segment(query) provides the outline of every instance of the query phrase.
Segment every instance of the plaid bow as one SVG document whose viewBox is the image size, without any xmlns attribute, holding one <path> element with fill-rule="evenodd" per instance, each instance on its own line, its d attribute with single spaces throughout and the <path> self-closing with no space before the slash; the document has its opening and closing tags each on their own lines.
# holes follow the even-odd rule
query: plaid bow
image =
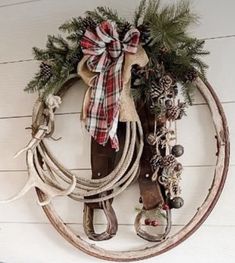
<svg viewBox="0 0 235 263">
<path fill-rule="evenodd" d="M 118 137 L 116 136 L 120 106 L 120 97 L 123 86 L 122 75 L 122 68 L 124 60 L 124 56 L 125 52 L 136 54 L 140 34 L 138 30 L 133 28 L 128 31 L 122 41 L 119 40 L 119 36 L 114 22 L 109 21 L 105 21 L 98 25 L 94 33 L 87 29 L 81 41 L 81 46 L 84 54 L 89 56 L 87 62 L 86 61 L 88 68 L 91 72 L 98 73 L 92 81 L 91 86 L 92 90 L 89 105 L 87 112 L 86 124 L 86 128 L 91 135 L 100 144 L 105 145 L 110 138 L 112 148 L 119 149 Z"/>
</svg>

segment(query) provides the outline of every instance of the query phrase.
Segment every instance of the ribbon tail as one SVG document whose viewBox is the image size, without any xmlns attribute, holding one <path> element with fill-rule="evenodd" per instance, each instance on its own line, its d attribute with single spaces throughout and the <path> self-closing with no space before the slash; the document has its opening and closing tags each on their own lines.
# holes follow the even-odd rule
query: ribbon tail
<svg viewBox="0 0 235 263">
<path fill-rule="evenodd" d="M 115 117 L 111 128 L 108 135 L 109 135 L 111 142 L 111 147 L 117 150 L 116 151 L 120 150 L 119 149 L 119 142 L 117 136 L 118 121 L 119 119 L 119 111 L 117 115 L 116 113 L 116 117 Z"/>
</svg>

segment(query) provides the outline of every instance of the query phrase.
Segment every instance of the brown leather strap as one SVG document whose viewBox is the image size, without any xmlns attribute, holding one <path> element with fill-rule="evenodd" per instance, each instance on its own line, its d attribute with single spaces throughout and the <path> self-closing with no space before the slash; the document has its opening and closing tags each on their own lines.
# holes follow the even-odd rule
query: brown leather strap
<svg viewBox="0 0 235 263">
<path fill-rule="evenodd" d="M 135 224 L 135 228 L 137 233 L 140 237 L 149 241 L 158 242 L 162 241 L 166 237 L 170 230 L 171 226 L 171 213 L 169 209 L 164 212 L 166 217 L 166 226 L 164 232 L 161 234 L 156 234 L 154 235 L 147 232 L 146 230 L 142 229 L 142 220 L 145 216 L 146 212 L 151 210 L 160 209 L 166 202 L 162 193 L 161 188 L 157 180 L 154 183 L 151 179 L 153 173 L 152 169 L 150 165 L 150 160 L 154 153 L 154 147 L 148 144 L 146 140 L 147 137 L 150 132 L 153 132 L 154 128 L 155 116 L 149 112 L 149 110 L 146 104 L 139 105 L 139 114 L 142 125 L 145 138 L 145 142 L 143 152 L 140 163 L 140 172 L 138 180 L 141 200 L 143 204 L 143 208 L 136 217 Z M 162 123 L 158 123 L 158 127 L 161 127 Z"/>
<path fill-rule="evenodd" d="M 85 232 L 90 239 L 98 241 L 105 240 L 112 238 L 116 233 L 118 228 L 118 224 L 117 220 L 116 215 L 112 207 L 112 199 L 99 203 L 92 203 L 84 204 L 84 216 L 83 223 Z M 120 148 L 118 152 L 111 148 L 109 143 L 105 146 L 100 145 L 93 139 L 91 139 L 91 157 L 92 179 L 99 179 L 104 177 L 111 173 L 120 159 L 124 145 L 125 139 L 125 127 L 126 127 L 124 123 L 119 123 L 118 128 L 118 135 Z M 99 234 L 95 233 L 93 223 L 93 218 L 95 209 L 99 209 L 103 210 L 107 220 L 107 227 L 105 232 Z"/>
<path fill-rule="evenodd" d="M 117 219 L 114 211 L 112 207 L 112 200 L 108 200 L 104 202 L 94 203 L 90 203 L 84 204 L 84 213 L 83 222 L 84 230 L 87 235 L 90 239 L 98 241 L 105 240 L 112 238 L 116 233 L 118 226 Z M 115 150 L 112 149 L 108 143 L 105 147 L 100 145 L 93 139 L 91 139 L 91 157 L 92 179 L 98 179 L 102 178 L 106 176 L 113 170 L 115 161 L 115 157 L 116 155 Z M 105 231 L 99 234 L 95 233 L 93 222 L 94 212 L 97 208 L 103 210 L 107 220 L 107 227 Z M 91 196 L 94 197 L 99 197 L 97 196 Z"/>
<path fill-rule="evenodd" d="M 159 184 L 155 182 L 152 182 L 151 177 L 152 173 L 153 173 L 150 166 L 148 162 L 144 160 L 142 160 L 140 166 L 140 174 L 138 180 L 140 192 L 141 199 L 143 204 L 143 208 L 146 210 L 150 210 L 163 205 L 164 201 Z"/>
<path fill-rule="evenodd" d="M 142 124 L 145 140 L 143 152 L 140 163 L 140 173 L 138 181 L 139 183 L 140 193 L 142 200 L 144 209 L 151 209 L 155 208 L 160 205 L 163 205 L 164 199 L 160 187 L 158 183 L 152 182 L 151 178 L 153 173 L 149 162 L 154 154 L 154 146 L 149 145 L 146 139 L 149 133 L 154 131 L 154 126 L 155 116 L 149 112 L 149 110 L 146 104 L 143 104 L 139 113 L 140 119 Z"/>
<path fill-rule="evenodd" d="M 91 142 L 91 160 L 92 178 L 94 179 L 98 179 L 102 178 L 106 176 L 113 170 L 115 161 L 116 154 L 115 150 L 111 148 L 110 143 L 105 146 L 98 144 L 92 137 Z M 97 203 L 88 203 L 89 207 L 96 209 L 102 209 L 102 208 L 101 204 Z"/>
</svg>

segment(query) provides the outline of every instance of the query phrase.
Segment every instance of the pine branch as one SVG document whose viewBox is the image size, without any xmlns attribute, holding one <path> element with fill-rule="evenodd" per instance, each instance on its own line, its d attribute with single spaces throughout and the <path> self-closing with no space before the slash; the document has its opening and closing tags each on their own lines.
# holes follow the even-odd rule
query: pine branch
<svg viewBox="0 0 235 263">
<path fill-rule="evenodd" d="M 103 20 L 109 20 L 114 21 L 118 24 L 121 24 L 125 22 L 125 20 L 119 17 L 117 11 L 110 9 L 112 8 L 106 7 L 97 7 L 98 12 L 106 19 Z"/>
<path fill-rule="evenodd" d="M 155 15 L 158 16 L 158 13 L 160 4 L 160 0 L 149 0 L 148 5 L 146 9 L 144 18 L 144 22 L 147 22 L 152 19 Z"/>
<path fill-rule="evenodd" d="M 190 3 L 187 1 L 183 1 L 185 0 L 181 1 L 173 7 L 172 14 L 173 12 L 173 18 L 171 22 L 178 26 L 181 30 L 185 31 L 189 26 L 197 22 L 198 22 L 198 16 L 190 11 Z"/>
<path fill-rule="evenodd" d="M 33 47 L 33 54 L 36 60 L 43 61 L 49 60 L 51 58 L 49 54 L 46 50 L 38 49 L 40 48 Z"/>
<path fill-rule="evenodd" d="M 74 43 L 79 43 L 79 42 L 81 39 L 81 35 L 76 32 L 77 33 L 73 33 L 66 37 L 68 40 Z"/>
<path fill-rule="evenodd" d="M 188 81 L 183 83 L 182 82 L 181 91 L 181 92 L 183 96 L 185 101 L 188 105 L 192 105 L 194 100 L 194 94 L 196 87 L 193 83 L 194 82 Z"/>
<path fill-rule="evenodd" d="M 93 10 L 95 11 L 87 11 L 86 14 L 87 16 L 91 17 L 94 21 L 98 23 L 98 24 L 105 20 L 105 18 L 101 15 L 97 9 Z"/>
<path fill-rule="evenodd" d="M 141 17 L 142 19 L 144 15 L 146 10 L 146 0 L 141 0 L 141 1 L 138 8 L 136 10 L 134 16 L 134 24 L 136 28 L 139 24 Z"/>
<path fill-rule="evenodd" d="M 64 32 L 70 33 L 78 31 L 82 28 L 82 24 L 83 18 L 79 17 L 77 18 L 72 18 L 72 19 L 67 21 L 59 27 L 60 30 Z"/>
<path fill-rule="evenodd" d="M 205 78 L 206 72 L 207 67 L 208 69 L 208 65 L 200 59 L 198 58 L 192 58 L 191 60 L 191 64 L 195 66 L 193 67 L 196 67 L 203 78 Z"/>
<path fill-rule="evenodd" d="M 173 49 L 177 47 L 180 42 L 186 41 L 188 37 L 186 33 L 188 26 L 197 21 L 197 16 L 190 12 L 189 6 L 189 2 L 182 1 L 177 4 L 169 5 L 160 8 L 160 0 L 151 0 L 146 10 L 144 18 L 144 22 L 150 25 L 151 33 L 153 41 L 152 41 L 151 45 L 158 44 L 162 44 L 168 48 Z"/>
<path fill-rule="evenodd" d="M 82 18 L 83 17 L 79 17 L 77 18 L 73 18 L 65 23 L 59 28 L 60 30 L 69 34 L 66 38 L 66 39 L 75 43 L 79 43 L 79 42 L 81 39 L 87 28 L 87 27 L 84 22 L 87 18 L 88 17 Z"/>
<path fill-rule="evenodd" d="M 29 82 L 27 86 L 25 87 L 24 91 L 32 93 L 36 92 L 38 89 L 38 81 L 39 81 L 35 75 L 35 78 Z"/>
<path fill-rule="evenodd" d="M 53 94 L 56 95 L 62 86 L 64 82 L 65 82 L 67 78 L 65 76 L 61 76 L 58 80 L 59 81 L 55 81 L 50 84 L 52 85 L 47 85 L 43 91 L 41 95 L 42 97 L 42 98 L 46 99 L 47 98 L 49 94 Z"/>
<path fill-rule="evenodd" d="M 175 81 L 183 84 L 182 91 L 186 101 L 190 104 L 192 103 L 191 96 L 192 84 L 188 81 L 191 80 L 195 73 L 204 78 L 207 66 L 200 58 L 210 53 L 204 50 L 204 41 L 199 40 L 191 37 L 186 33 L 189 26 L 197 21 L 197 16 L 190 11 L 190 7 L 188 1 L 182 1 L 177 4 L 160 7 L 160 0 L 141 0 L 140 4 L 135 13 L 134 19 L 134 23 L 137 27 L 140 22 L 143 23 L 143 28 L 148 28 L 150 31 L 150 39 L 144 47 L 150 60 L 145 72 L 148 76 L 140 76 L 142 85 L 133 90 L 133 97 L 149 100 L 150 92 L 151 82 L 157 79 L 159 74 L 170 74 Z M 43 72 L 36 73 L 35 77 L 28 85 L 25 90 L 30 92 L 39 91 L 44 96 L 57 93 L 62 84 L 68 77 L 72 73 L 76 72 L 77 63 L 81 60 L 83 54 L 79 43 L 87 28 L 93 29 L 101 22 L 105 20 L 111 20 L 117 23 L 119 32 L 125 31 L 130 24 L 118 16 L 117 12 L 107 7 L 99 7 L 93 11 L 88 11 L 84 18 L 80 17 L 71 19 L 62 25 L 59 29 L 68 34 L 65 38 L 58 36 L 48 36 L 48 40 L 45 49 L 34 48 L 33 50 L 36 60 L 50 62 L 51 75 L 43 76 Z M 158 110 L 156 107 L 155 111 L 157 114 Z"/>
<path fill-rule="evenodd" d="M 69 48 L 68 42 L 60 35 L 56 36 L 58 37 L 54 36 L 52 38 L 53 43 L 54 41 L 54 46 L 56 46 L 57 45 L 59 49 L 61 49 L 67 52 Z"/>
<path fill-rule="evenodd" d="M 63 55 L 67 53 L 69 48 L 69 47 L 66 41 L 60 36 L 53 36 L 49 35 L 48 38 L 48 40 L 46 46 L 49 51 L 50 49 L 50 52 Z"/>
</svg>

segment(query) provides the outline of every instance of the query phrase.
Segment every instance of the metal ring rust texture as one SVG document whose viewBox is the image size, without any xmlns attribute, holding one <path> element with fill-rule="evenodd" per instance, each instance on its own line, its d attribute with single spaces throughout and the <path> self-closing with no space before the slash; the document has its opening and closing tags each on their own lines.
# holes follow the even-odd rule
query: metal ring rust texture
<svg viewBox="0 0 235 263">
<path fill-rule="evenodd" d="M 214 178 L 208 195 L 191 220 L 177 233 L 169 237 L 162 242 L 154 245 L 150 244 L 153 246 L 146 248 L 139 248 L 138 250 L 122 251 L 115 251 L 102 249 L 87 242 L 71 230 L 63 221 L 56 212 L 52 204 L 43 206 L 43 210 L 54 227 L 62 236 L 74 246 L 84 252 L 92 256 L 102 259 L 114 261 L 121 261 L 126 262 L 144 259 L 156 256 L 173 248 L 186 239 L 196 231 L 207 218 L 217 202 L 222 191 L 227 175 L 229 164 L 230 148 L 228 127 L 225 115 L 221 104 L 216 94 L 210 84 L 206 82 L 204 83 L 201 79 L 197 78 L 195 84 L 207 102 L 210 109 L 216 133 L 217 145 L 218 150 L 217 155 L 217 161 L 214 174 Z M 44 201 L 44 195 L 40 190 L 36 189 L 40 201 Z"/>
</svg>

